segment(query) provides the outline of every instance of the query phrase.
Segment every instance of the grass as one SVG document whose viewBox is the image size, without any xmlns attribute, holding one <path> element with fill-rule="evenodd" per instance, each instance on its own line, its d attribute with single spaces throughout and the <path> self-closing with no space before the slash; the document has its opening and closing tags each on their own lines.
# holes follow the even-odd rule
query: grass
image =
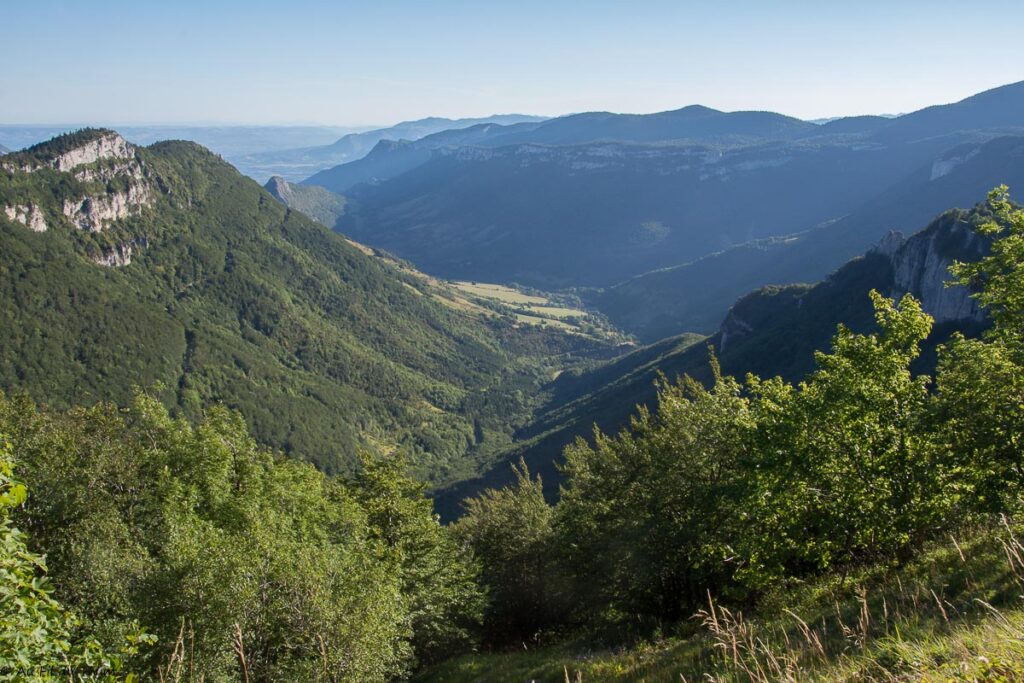
<svg viewBox="0 0 1024 683">
<path fill-rule="evenodd" d="M 917 559 L 903 567 L 875 566 L 846 577 L 829 576 L 809 584 L 793 586 L 765 597 L 756 613 L 749 616 L 718 604 L 713 598 L 687 622 L 679 626 L 678 635 L 615 649 L 593 649 L 578 641 L 547 648 L 462 656 L 421 674 L 418 683 L 484 683 L 504 681 L 571 681 L 575 683 L 682 681 L 716 683 L 826 681 L 1024 681 L 1024 547 L 1019 526 L 1003 521 L 969 529 L 925 549 Z"/>
<path fill-rule="evenodd" d="M 495 314 L 507 316 L 517 323 L 554 328 L 567 332 L 607 340 L 624 341 L 623 336 L 601 317 L 584 310 L 574 296 L 534 292 L 528 293 L 508 286 L 490 283 L 455 281 L 449 283 L 454 291 Z"/>
<path fill-rule="evenodd" d="M 545 297 L 525 294 L 513 288 L 496 284 L 458 281 L 452 283 L 454 287 L 462 291 L 478 296 L 490 299 L 494 299 L 509 304 L 527 304 L 546 305 L 549 300 Z"/>
</svg>

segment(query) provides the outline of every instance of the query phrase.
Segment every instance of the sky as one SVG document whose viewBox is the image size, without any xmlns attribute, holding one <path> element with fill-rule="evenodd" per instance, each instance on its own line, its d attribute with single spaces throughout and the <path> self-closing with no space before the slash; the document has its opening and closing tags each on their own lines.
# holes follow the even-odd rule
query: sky
<svg viewBox="0 0 1024 683">
<path fill-rule="evenodd" d="M 998 85 L 1024 80 L 1024 3 L 1019 0 L 757 1 L 473 0 L 367 1 L 90 0 L 0 0 L 0 123 L 184 124 L 191 123 L 381 125 L 428 116 L 467 117 L 503 113 L 550 115 L 599 110 L 642 113 L 667 110 L 697 103 L 725 110 L 764 109 L 809 119 L 868 113 L 902 113 L 933 104 L 951 102 Z"/>
</svg>

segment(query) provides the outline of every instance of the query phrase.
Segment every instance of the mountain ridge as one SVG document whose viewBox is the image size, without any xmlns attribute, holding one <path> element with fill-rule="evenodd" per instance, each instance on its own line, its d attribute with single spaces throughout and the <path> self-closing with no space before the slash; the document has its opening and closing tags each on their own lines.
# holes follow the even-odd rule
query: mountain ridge
<svg viewBox="0 0 1024 683">
<path fill-rule="evenodd" d="M 510 440 L 510 431 L 527 416 L 538 387 L 577 352 L 588 353 L 598 342 L 552 329 L 516 325 L 502 316 L 468 308 L 450 288 L 375 257 L 282 203 L 216 156 L 192 142 L 169 141 L 138 149 L 110 130 L 90 130 L 64 136 L 3 159 L 0 168 L 0 242 L 5 258 L 0 267 L 0 390 L 23 392 L 55 409 L 107 400 L 125 404 L 136 386 L 151 390 L 177 414 L 196 419 L 208 405 L 223 403 L 240 411 L 260 442 L 339 474 L 353 470 L 358 450 L 407 450 L 422 478 L 437 481 L 464 477 Z M 137 204 L 114 201 L 135 186 L 146 190 Z M 113 216 L 99 211 L 114 206 Z"/>
<path fill-rule="evenodd" d="M 362 158 L 381 140 L 415 140 L 434 133 L 489 123 L 517 124 L 543 120 L 544 117 L 516 114 L 501 114 L 487 117 L 454 119 L 435 117 L 401 122 L 392 126 L 348 134 L 327 145 L 280 150 L 251 154 L 241 158 L 240 162 L 246 165 L 251 174 L 280 175 L 291 182 L 297 182 L 328 167 Z"/>
</svg>

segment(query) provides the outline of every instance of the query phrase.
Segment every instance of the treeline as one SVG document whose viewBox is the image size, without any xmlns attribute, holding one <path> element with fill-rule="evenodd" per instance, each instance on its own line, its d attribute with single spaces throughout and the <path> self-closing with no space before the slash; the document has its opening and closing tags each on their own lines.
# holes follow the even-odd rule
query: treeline
<svg viewBox="0 0 1024 683">
<path fill-rule="evenodd" d="M 198 426 L 169 416 L 157 400 L 141 395 L 125 410 L 106 404 L 59 414 L 45 413 L 26 398 L 0 399 L 0 422 L 4 451 L 0 466 L 0 598 L 4 599 L 0 633 L 0 680 L 104 680 L 247 681 L 383 681 L 403 677 L 418 666 L 472 647 L 477 635 L 482 602 L 475 564 L 437 521 L 420 485 L 407 477 L 402 459 L 365 461 L 359 479 L 348 484 L 324 476 L 311 465 L 277 457 L 257 447 L 239 414 L 215 407 Z"/>
<path fill-rule="evenodd" d="M 521 467 L 515 485 L 469 501 L 466 516 L 453 527 L 482 563 L 482 578 L 490 596 L 485 621 L 487 639 L 495 645 L 535 641 L 568 629 L 644 634 L 689 617 L 711 598 L 724 604 L 751 605 L 767 592 L 829 571 L 841 575 L 865 563 L 904 563 L 926 541 L 978 517 L 1019 510 L 1024 472 L 1024 213 L 1011 205 L 1005 187 L 990 194 L 991 220 L 977 228 L 994 239 L 990 254 L 977 263 L 954 265 L 955 282 L 971 287 L 994 323 L 980 341 L 957 336 L 941 348 L 935 376 L 915 376 L 910 369 L 933 322 L 909 294 L 896 303 L 872 291 L 878 332 L 857 335 L 840 325 L 829 352 L 816 355 L 817 369 L 798 384 L 748 375 L 743 381 L 720 374 L 712 353 L 713 384 L 708 388 L 686 377 L 676 384 L 661 381 L 657 411 L 640 410 L 629 428 L 614 436 L 595 432 L 593 442 L 580 441 L 566 450 L 565 479 L 557 505 L 546 504 L 539 484 Z"/>
</svg>

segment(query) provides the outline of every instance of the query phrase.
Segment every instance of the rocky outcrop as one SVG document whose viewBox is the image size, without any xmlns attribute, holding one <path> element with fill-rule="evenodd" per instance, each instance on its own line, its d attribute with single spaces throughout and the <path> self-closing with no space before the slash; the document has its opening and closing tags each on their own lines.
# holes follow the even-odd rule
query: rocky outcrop
<svg viewBox="0 0 1024 683">
<path fill-rule="evenodd" d="M 329 228 L 333 228 L 339 217 L 344 213 L 346 201 L 344 197 L 319 186 L 311 185 L 298 185 L 290 183 L 280 176 L 273 176 L 263 187 L 279 201 L 294 210 L 304 214 Z"/>
<path fill-rule="evenodd" d="M 751 325 L 743 320 L 734 310 L 730 310 L 720 328 L 720 333 L 719 350 L 724 352 L 729 341 L 734 338 L 741 337 L 755 330 Z"/>
<path fill-rule="evenodd" d="M 137 159 L 133 158 L 122 162 L 109 162 L 105 164 L 89 166 L 75 170 L 74 175 L 77 180 L 84 182 L 109 182 L 117 178 L 130 178 L 136 181 L 142 181 L 144 177 L 143 166 Z"/>
<path fill-rule="evenodd" d="M 60 171 L 70 171 L 82 165 L 91 164 L 103 159 L 129 159 L 134 157 L 134 147 L 119 135 L 111 132 L 102 135 L 91 141 L 60 154 L 55 157 L 50 163 L 52 167 Z"/>
<path fill-rule="evenodd" d="M 981 255 L 988 245 L 966 222 L 956 221 L 918 234 L 906 240 L 890 257 L 893 268 L 893 285 L 889 295 L 895 299 L 908 292 L 920 300 L 924 309 L 939 323 L 954 321 L 982 321 L 983 315 L 976 299 L 972 298 L 970 290 L 961 286 L 945 286 L 951 278 L 949 268 L 955 260 L 972 260 Z"/>
<path fill-rule="evenodd" d="M 148 186 L 143 183 L 131 183 L 125 192 L 112 192 L 97 196 L 88 196 L 79 200 L 65 200 L 62 207 L 63 213 L 80 229 L 96 232 L 100 232 L 112 222 L 129 216 L 150 202 L 152 194 Z"/>
<path fill-rule="evenodd" d="M 982 148 L 978 147 L 967 152 L 960 154 L 951 155 L 934 161 L 932 166 L 930 178 L 933 181 L 950 173 L 957 167 L 978 155 Z"/>
<path fill-rule="evenodd" d="M 774 334 L 784 334 L 778 330 L 779 320 L 798 321 L 810 330 L 821 329 L 816 320 L 834 310 L 870 312 L 865 310 L 868 289 L 876 289 L 896 301 L 908 292 L 920 301 L 923 309 L 932 316 L 937 324 L 952 323 L 954 327 L 967 327 L 984 321 L 984 314 L 968 287 L 946 285 L 952 278 L 948 270 L 954 261 L 975 261 L 986 253 L 990 242 L 975 230 L 972 223 L 981 219 L 973 212 L 949 211 L 923 230 L 907 238 L 898 232 L 890 232 L 865 256 L 852 260 L 823 281 L 815 285 L 767 286 L 742 297 L 732 307 L 719 328 L 719 348 L 723 353 L 743 338 L 765 333 L 769 329 L 775 329 Z M 835 326 L 830 322 L 825 328 L 830 332 Z M 840 319 L 835 322 L 854 322 Z"/>
<path fill-rule="evenodd" d="M 144 248 L 148 245 L 148 241 L 144 238 L 140 238 L 127 242 L 121 243 L 110 249 L 105 250 L 99 255 L 92 257 L 93 262 L 99 265 L 107 267 L 122 267 L 131 264 L 136 247 Z"/>
<path fill-rule="evenodd" d="M 39 207 L 33 204 L 23 205 L 5 206 L 4 211 L 7 217 L 12 220 L 22 223 L 31 230 L 35 232 L 45 232 L 48 227 Z"/>
</svg>

